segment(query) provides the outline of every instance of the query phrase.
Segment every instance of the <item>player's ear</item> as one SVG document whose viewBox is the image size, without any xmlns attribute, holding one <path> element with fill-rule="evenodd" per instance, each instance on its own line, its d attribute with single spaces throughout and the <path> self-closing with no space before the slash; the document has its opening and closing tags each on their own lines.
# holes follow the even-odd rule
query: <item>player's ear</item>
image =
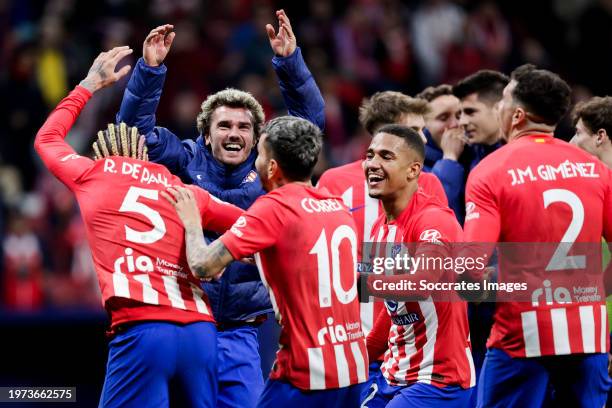
<svg viewBox="0 0 612 408">
<path fill-rule="evenodd" d="M 515 127 L 520 124 L 526 120 L 526 113 L 525 111 L 521 106 L 517 107 L 513 113 L 512 118 L 512 123 Z"/>
<path fill-rule="evenodd" d="M 595 136 L 596 138 L 596 142 L 597 148 L 606 142 L 606 140 L 609 140 L 609 135 L 608 135 L 606 130 L 602 128 L 598 130 Z"/>
<path fill-rule="evenodd" d="M 417 178 L 421 171 L 422 167 L 422 163 L 418 161 L 414 160 L 407 168 L 406 173 L 407 180 L 413 180 Z"/>
<path fill-rule="evenodd" d="M 268 179 L 277 179 L 281 177 L 282 175 L 282 171 L 278 163 L 275 159 L 270 159 L 266 170 L 267 171 Z"/>
</svg>

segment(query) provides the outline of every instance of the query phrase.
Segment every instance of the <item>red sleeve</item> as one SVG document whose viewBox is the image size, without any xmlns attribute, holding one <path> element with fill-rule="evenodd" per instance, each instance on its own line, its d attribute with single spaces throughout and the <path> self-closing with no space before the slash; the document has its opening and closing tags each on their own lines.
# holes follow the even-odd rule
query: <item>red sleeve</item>
<svg viewBox="0 0 612 408">
<path fill-rule="evenodd" d="M 201 188 L 194 186 L 190 186 L 196 195 L 201 213 L 203 224 L 203 229 L 219 233 L 223 233 L 229 229 L 234 224 L 238 218 L 243 212 L 245 211 L 229 203 L 223 201 L 210 194 Z"/>
<path fill-rule="evenodd" d="M 419 184 L 424 192 L 439 199 L 442 204 L 448 207 L 448 200 L 445 192 L 441 182 L 436 176 L 431 173 L 421 173 L 419 180 Z"/>
<path fill-rule="evenodd" d="M 46 167 L 61 181 L 73 190 L 79 177 L 95 163 L 89 158 L 77 155 L 70 145 L 66 143 L 64 139 L 78 117 L 81 111 L 91 96 L 90 91 L 78 85 L 69 95 L 60 102 L 37 133 L 34 146 Z"/>
<path fill-rule="evenodd" d="M 390 328 L 392 323 L 390 317 L 385 308 L 383 308 L 378 315 L 372 329 L 367 337 L 366 342 L 368 354 L 370 361 L 374 361 L 379 360 L 386 351 L 388 346 L 388 340 Z"/>
<path fill-rule="evenodd" d="M 276 198 L 272 198 L 270 194 L 259 197 L 248 210 L 241 215 L 230 229 L 220 239 L 235 259 L 239 259 L 251 255 L 267 248 L 275 244 L 280 235 L 279 233 L 282 229 L 283 221 L 283 213 L 282 208 L 279 202 Z"/>
<path fill-rule="evenodd" d="M 466 215 L 464 225 L 464 238 L 465 244 L 461 249 L 461 257 L 475 259 L 479 257 L 490 258 L 500 237 L 501 225 L 501 217 L 497 201 L 495 190 L 489 185 L 485 176 L 477 168 L 469 175 L 466 187 Z M 476 269 L 468 271 L 462 278 L 477 282 L 482 281 L 485 269 Z"/>
<path fill-rule="evenodd" d="M 483 178 L 476 168 L 469 177 L 466 187 L 466 215 L 464 225 L 464 237 L 466 242 L 497 242 L 499 238 L 501 227 L 500 214 L 495 195 L 493 189 L 489 186 L 484 177 Z"/>
</svg>

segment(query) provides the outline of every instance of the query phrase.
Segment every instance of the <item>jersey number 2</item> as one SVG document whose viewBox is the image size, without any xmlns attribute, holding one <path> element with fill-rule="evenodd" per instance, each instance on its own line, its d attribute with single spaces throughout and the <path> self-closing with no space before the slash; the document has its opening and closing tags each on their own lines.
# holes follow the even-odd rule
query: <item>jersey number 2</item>
<svg viewBox="0 0 612 408">
<path fill-rule="evenodd" d="M 584 207 L 579 197 L 574 193 L 565 189 L 550 189 L 543 192 L 544 206 L 547 209 L 551 203 L 561 202 L 566 204 L 570 207 L 572 214 L 572 218 L 570 223 L 546 268 L 547 271 L 574 269 L 582 269 L 586 267 L 586 257 L 583 255 L 568 256 L 568 253 L 579 235 L 584 223 Z"/>
</svg>

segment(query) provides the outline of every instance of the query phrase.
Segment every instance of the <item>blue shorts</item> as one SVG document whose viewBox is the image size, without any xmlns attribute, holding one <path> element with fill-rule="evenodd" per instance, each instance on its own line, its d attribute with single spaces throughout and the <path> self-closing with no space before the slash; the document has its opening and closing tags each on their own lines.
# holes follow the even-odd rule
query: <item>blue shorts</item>
<svg viewBox="0 0 612 408">
<path fill-rule="evenodd" d="M 109 352 L 106 375 L 99 406 L 104 407 L 147 407 L 168 406 L 171 399 L 181 401 L 180 406 L 207 407 L 215 407 L 217 395 L 217 353 L 216 330 L 214 323 L 202 322 L 182 325 L 165 322 L 143 322 L 131 326 L 115 335 L 109 344 Z"/>
<path fill-rule="evenodd" d="M 354 385 L 337 389 L 310 391 L 305 391 L 298 388 L 285 381 L 268 379 L 266 383 L 262 394 L 257 405 L 258 408 L 283 408 L 287 407 L 300 408 L 304 407 L 311 408 L 342 408 L 359 407 L 359 402 L 361 390 L 361 384 Z"/>
<path fill-rule="evenodd" d="M 387 384 L 385 379 L 380 369 L 382 362 L 376 361 L 370 363 L 369 368 L 369 376 L 367 381 L 362 384 L 362 389 L 360 399 L 361 404 L 360 407 L 367 408 L 377 406 L 375 400 L 372 404 L 368 403 L 375 398 L 378 391 L 381 386 Z"/>
<path fill-rule="evenodd" d="M 248 408 L 255 407 L 264 385 L 259 353 L 258 336 L 258 328 L 247 325 L 217 332 L 218 362 L 218 373 L 219 387 L 217 399 L 217 408 Z"/>
<path fill-rule="evenodd" d="M 397 408 L 404 407 L 427 408 L 447 407 L 452 408 L 464 408 L 469 406 L 473 389 L 464 389 L 458 386 L 448 386 L 441 388 L 432 385 L 420 383 L 416 383 L 409 386 L 393 386 L 388 384 L 381 371 L 378 369 L 374 378 L 370 372 L 371 385 L 368 390 L 362 393 L 362 397 L 361 408 Z"/>
<path fill-rule="evenodd" d="M 490 349 L 487 353 L 479 381 L 477 407 L 529 407 L 539 408 L 545 405 L 590 408 L 600 408 L 605 405 L 608 391 L 611 383 L 607 370 L 608 358 L 606 354 L 588 354 L 542 357 L 536 358 L 512 358 L 502 350 Z"/>
</svg>

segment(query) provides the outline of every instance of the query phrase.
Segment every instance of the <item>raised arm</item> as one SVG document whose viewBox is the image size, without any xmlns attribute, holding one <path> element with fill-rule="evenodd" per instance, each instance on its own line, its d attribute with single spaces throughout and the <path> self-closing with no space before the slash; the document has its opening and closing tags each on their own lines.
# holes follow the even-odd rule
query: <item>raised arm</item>
<svg viewBox="0 0 612 408">
<path fill-rule="evenodd" d="M 49 116 L 37 134 L 35 140 L 34 146 L 46 167 L 59 179 L 71 189 L 74 189 L 76 179 L 94 164 L 91 159 L 78 155 L 64 139 L 93 93 L 100 89 L 116 82 L 129 72 L 131 66 L 126 66 L 117 72 L 114 72 L 118 62 L 133 51 L 128 46 L 123 47 L 116 47 L 107 52 L 102 52 L 94 61 L 86 77 L 67 97 L 63 99 Z"/>
<path fill-rule="evenodd" d="M 116 118 L 117 122 L 123 121 L 129 126 L 136 126 L 141 134 L 145 135 L 150 160 L 164 165 L 169 168 L 172 173 L 179 174 L 193 156 L 191 146 L 181 142 L 177 136 L 166 128 L 156 126 L 156 119 L 155 115 L 161 96 L 167 70 L 163 62 L 171 48 L 175 36 L 172 25 L 166 24 L 153 29 L 146 38 L 143 44 L 143 57 L 139 59 L 125 90 L 119 112 Z"/>
<path fill-rule="evenodd" d="M 317 125 L 323 131 L 325 124 L 324 100 L 318 87 L 302 56 L 301 51 L 297 44 L 289 19 L 283 10 L 277 10 L 276 15 L 279 27 L 277 33 L 271 24 L 265 25 L 271 48 L 275 55 L 272 61 L 273 66 L 279 81 L 279 85 L 289 114 L 298 117 L 308 120 Z"/>
</svg>

